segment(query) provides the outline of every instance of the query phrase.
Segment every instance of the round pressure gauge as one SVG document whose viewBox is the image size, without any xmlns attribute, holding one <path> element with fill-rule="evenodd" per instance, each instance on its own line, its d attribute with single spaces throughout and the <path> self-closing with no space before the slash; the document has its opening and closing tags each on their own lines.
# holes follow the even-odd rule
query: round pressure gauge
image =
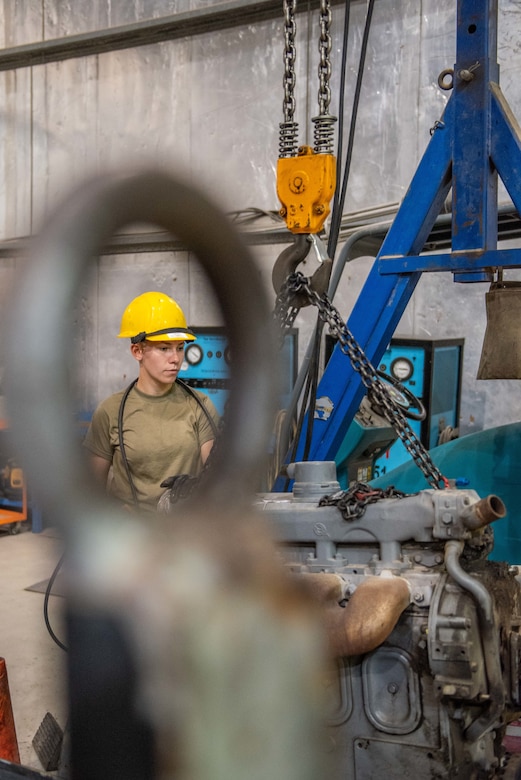
<svg viewBox="0 0 521 780">
<path fill-rule="evenodd" d="M 204 355 L 203 350 L 200 345 L 193 343 L 190 344 L 185 347 L 185 359 L 189 365 L 198 365 L 202 360 Z"/>
<path fill-rule="evenodd" d="M 414 369 L 412 362 L 408 359 L 404 357 L 397 357 L 391 364 L 390 369 L 392 376 L 400 382 L 404 382 L 410 379 L 413 373 Z"/>
</svg>

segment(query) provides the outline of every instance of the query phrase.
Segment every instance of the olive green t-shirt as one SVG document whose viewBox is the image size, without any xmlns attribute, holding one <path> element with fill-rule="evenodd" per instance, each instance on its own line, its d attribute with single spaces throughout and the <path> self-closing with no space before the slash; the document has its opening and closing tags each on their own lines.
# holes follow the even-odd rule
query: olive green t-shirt
<svg viewBox="0 0 521 780">
<path fill-rule="evenodd" d="M 133 387 L 126 400 L 123 417 L 123 433 L 124 447 L 140 505 L 144 508 L 155 510 L 159 498 L 165 489 L 159 486 L 166 477 L 183 474 L 197 476 L 202 468 L 200 449 L 203 444 L 215 438 L 211 424 L 195 399 L 180 384 L 174 383 L 170 391 L 162 396 L 149 396 Z M 124 503 L 132 505 L 132 494 L 120 449 L 118 426 L 118 417 L 121 401 L 125 391 L 120 391 L 103 401 L 96 409 L 84 440 L 84 446 L 92 453 L 112 462 L 112 477 L 108 492 Z M 204 393 L 197 393 L 214 421 L 218 425 L 218 414 L 211 400 Z"/>
</svg>

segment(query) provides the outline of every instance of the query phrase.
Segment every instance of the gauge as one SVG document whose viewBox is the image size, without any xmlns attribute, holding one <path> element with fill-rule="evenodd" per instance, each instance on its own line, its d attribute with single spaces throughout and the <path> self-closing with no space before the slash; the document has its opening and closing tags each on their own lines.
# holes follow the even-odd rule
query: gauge
<svg viewBox="0 0 521 780">
<path fill-rule="evenodd" d="M 202 361 L 204 353 L 202 348 L 200 345 L 192 343 L 186 346 L 185 351 L 185 359 L 189 365 L 198 365 Z"/>
<path fill-rule="evenodd" d="M 413 374 L 414 368 L 412 362 L 408 359 L 404 357 L 398 357 L 391 363 L 390 370 L 393 377 L 401 382 L 409 380 Z"/>
</svg>

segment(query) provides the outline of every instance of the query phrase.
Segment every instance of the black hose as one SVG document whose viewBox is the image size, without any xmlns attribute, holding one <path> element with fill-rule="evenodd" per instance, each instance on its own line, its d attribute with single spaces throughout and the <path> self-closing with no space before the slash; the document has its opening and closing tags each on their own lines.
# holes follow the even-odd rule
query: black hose
<svg viewBox="0 0 521 780">
<path fill-rule="evenodd" d="M 308 459 L 312 440 L 312 436 L 314 425 L 314 416 L 317 392 L 319 367 L 320 346 L 323 329 L 323 322 L 317 319 L 317 325 L 315 331 L 313 353 L 312 360 L 310 364 L 310 385 L 308 414 L 306 438 L 303 456 L 304 461 Z"/>
<path fill-rule="evenodd" d="M 120 405 L 118 415 L 118 435 L 121 454 L 127 478 L 131 489 L 133 501 L 135 508 L 139 510 L 139 502 L 135 485 L 132 476 L 129 463 L 127 458 L 123 432 L 123 419 L 124 411 L 127 399 L 130 392 L 137 383 L 137 378 L 125 389 Z"/>
<path fill-rule="evenodd" d="M 339 117 L 338 124 L 338 135 L 336 161 L 336 181 L 340 183 L 342 168 L 343 142 L 345 94 L 348 42 L 351 0 L 346 0 L 344 14 L 344 22 L 341 65 L 340 78 L 339 101 L 338 113 Z M 342 221 L 338 219 L 339 205 L 339 200 L 338 187 L 336 187 L 334 193 L 330 234 L 329 239 L 330 246 L 332 233 L 336 228 L 336 223 Z M 328 253 L 331 258 L 334 256 L 330 253 L 328 245 Z"/>
<path fill-rule="evenodd" d="M 43 608 L 45 624 L 50 635 L 54 642 L 63 650 L 67 652 L 68 650 L 67 646 L 57 637 L 51 626 L 48 611 L 49 601 L 53 585 L 62 565 L 65 556 L 62 555 L 51 576 L 47 584 L 44 597 L 44 604 Z"/>
<path fill-rule="evenodd" d="M 347 151 L 341 190 L 334 215 L 334 225 L 333 218 L 330 233 L 328 245 L 328 253 L 329 257 L 334 258 L 338 241 L 350 170 L 360 97 L 370 30 L 374 5 L 374 0 L 369 0 L 368 5 L 359 62 L 350 126 Z"/>
</svg>

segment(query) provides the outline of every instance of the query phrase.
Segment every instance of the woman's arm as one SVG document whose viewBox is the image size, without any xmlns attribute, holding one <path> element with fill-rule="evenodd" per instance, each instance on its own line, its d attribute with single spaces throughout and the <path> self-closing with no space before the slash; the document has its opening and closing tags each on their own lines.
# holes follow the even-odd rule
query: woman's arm
<svg viewBox="0 0 521 780">
<path fill-rule="evenodd" d="M 106 487 L 108 477 L 111 465 L 110 461 L 100 456 L 90 453 L 88 459 L 91 471 L 91 472 L 98 483 L 104 488 Z"/>
<path fill-rule="evenodd" d="M 203 465 L 205 464 L 209 456 L 214 443 L 214 439 L 208 441 L 201 445 L 200 452 Z"/>
</svg>

